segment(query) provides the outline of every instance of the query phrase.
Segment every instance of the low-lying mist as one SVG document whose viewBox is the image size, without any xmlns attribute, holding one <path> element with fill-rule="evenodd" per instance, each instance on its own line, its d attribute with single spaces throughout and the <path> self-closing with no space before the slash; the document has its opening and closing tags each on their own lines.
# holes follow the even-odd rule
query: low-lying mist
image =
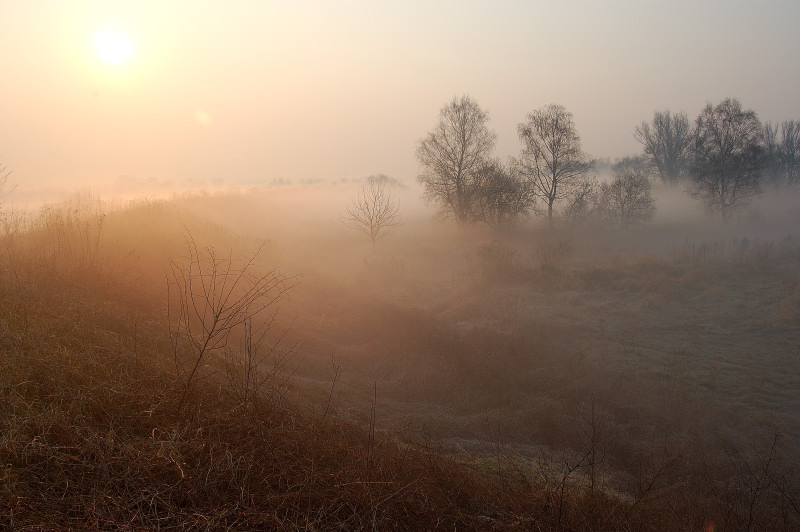
<svg viewBox="0 0 800 532">
<path fill-rule="evenodd" d="M 560 219 L 553 228 L 536 218 L 504 233 L 480 226 L 458 226 L 422 204 L 415 184 L 391 188 L 399 201 L 402 224 L 375 245 L 341 221 L 346 204 L 358 192 L 357 183 L 185 194 L 162 200 L 104 201 L 85 195 L 57 208 L 80 214 L 86 243 L 103 263 L 123 265 L 116 272 L 160 300 L 169 260 L 185 259 L 186 234 L 200 246 L 234 257 L 247 257 L 263 242 L 259 263 L 292 276 L 296 283 L 280 302 L 279 316 L 293 350 L 279 370 L 287 376 L 293 398 L 315 413 L 328 412 L 403 438 L 421 440 L 455 456 L 503 457 L 518 468 L 553 476 L 563 464 L 617 492 L 635 495 L 643 479 L 659 473 L 659 486 L 684 502 L 699 494 L 716 503 L 731 495 L 718 486 L 744 485 L 748 472 L 760 468 L 782 479 L 761 501 L 768 506 L 797 498 L 800 451 L 800 326 L 800 243 L 797 239 L 798 193 L 768 191 L 728 225 L 708 215 L 679 188 L 657 189 L 657 215 L 651 223 L 626 229 L 571 225 Z M 33 227 L 57 206 L 27 215 Z"/>
<path fill-rule="evenodd" d="M 427 210 L 409 208 L 420 201 L 405 193 L 400 202 L 405 223 L 372 249 L 368 240 L 341 222 L 341 211 L 356 187 L 251 191 L 245 194 L 195 196 L 175 201 L 181 210 L 216 221 L 235 233 L 269 241 L 276 262 L 286 271 L 303 276 L 285 311 L 296 316 L 294 331 L 304 346 L 297 351 L 298 375 L 324 390 L 331 385 L 331 364 L 342 365 L 341 382 L 335 383 L 339 409 L 365 415 L 370 405 L 370 391 L 377 390 L 379 422 L 388 428 L 433 434 L 440 440 L 479 445 L 501 438 L 505 445 L 580 448 L 581 413 L 593 405 L 608 427 L 609 458 L 623 470 L 633 465 L 624 461 L 657 439 L 677 454 L 687 445 L 704 451 L 752 447 L 778 431 L 796 454 L 800 423 L 794 408 L 800 398 L 797 361 L 800 245 L 796 239 L 797 197 L 767 193 L 737 220 L 726 225 L 710 217 L 679 189 L 658 190 L 657 218 L 650 224 L 626 229 L 559 226 L 551 229 L 534 219 L 511 233 L 497 233 L 483 227 L 459 227 Z"/>
</svg>

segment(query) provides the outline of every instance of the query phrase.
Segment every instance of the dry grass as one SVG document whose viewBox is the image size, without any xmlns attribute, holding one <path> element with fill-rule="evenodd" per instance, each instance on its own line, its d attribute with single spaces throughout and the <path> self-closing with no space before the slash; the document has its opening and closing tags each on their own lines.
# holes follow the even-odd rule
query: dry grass
<svg viewBox="0 0 800 532">
<path fill-rule="evenodd" d="M 712 523 L 720 530 L 789 530 L 798 527 L 797 419 L 786 408 L 797 390 L 789 385 L 784 398 L 773 393 L 785 385 L 787 344 L 796 332 L 797 247 L 793 242 L 687 246 L 667 257 L 646 256 L 580 263 L 579 243 L 564 236 L 529 248 L 514 240 L 480 245 L 442 230 L 427 241 L 415 236 L 363 261 L 339 258 L 326 263 L 324 254 L 338 249 L 331 235 L 280 308 L 299 344 L 288 365 L 267 373 L 272 392 L 245 401 L 225 376 L 225 357 L 208 358 L 199 384 L 189 389 L 177 374 L 167 320 L 165 275 L 187 229 L 200 242 L 247 257 L 255 242 L 165 203 L 138 203 L 111 212 L 86 197 L 80 203 L 50 208 L 13 234 L 0 236 L 0 497 L 0 526 L 15 530 L 476 530 L 698 530 Z M 303 264 L 315 255 L 307 247 L 293 256 L 291 246 L 280 233 L 258 265 Z M 743 344 L 776 346 L 775 372 L 760 358 L 700 352 L 703 348 Z M 763 388 L 743 387 L 735 375 L 759 368 Z M 342 271 L 325 271 L 319 264 L 342 264 Z M 769 345 L 766 333 L 784 338 Z"/>
</svg>

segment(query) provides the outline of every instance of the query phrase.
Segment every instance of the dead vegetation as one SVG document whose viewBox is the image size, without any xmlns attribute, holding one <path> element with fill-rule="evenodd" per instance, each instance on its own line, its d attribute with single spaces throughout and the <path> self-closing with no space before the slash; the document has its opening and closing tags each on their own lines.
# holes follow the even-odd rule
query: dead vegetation
<svg viewBox="0 0 800 532">
<path fill-rule="evenodd" d="M 791 238 L 679 242 L 660 254 L 580 255 L 586 245 L 576 236 L 482 240 L 444 228 L 421 236 L 409 222 L 407 240 L 399 233 L 380 255 L 355 246 L 345 257 L 337 253 L 349 238 L 334 232 L 320 235 L 323 244 L 313 249 L 309 234 L 292 241 L 288 232 L 253 236 L 190 213 L 180 203 L 139 203 L 107 212 L 87 197 L 51 208 L 0 238 L 0 514 L 7 529 L 314 530 L 697 530 L 792 530 L 800 524 L 796 401 L 798 268 L 800 249 Z M 209 270 L 238 285 L 215 284 L 239 312 L 217 347 L 204 351 L 204 304 L 221 301 L 208 286 Z M 168 314 L 167 274 L 171 271 L 171 292 L 185 312 Z M 266 306 L 245 297 L 254 293 L 268 297 Z"/>
</svg>

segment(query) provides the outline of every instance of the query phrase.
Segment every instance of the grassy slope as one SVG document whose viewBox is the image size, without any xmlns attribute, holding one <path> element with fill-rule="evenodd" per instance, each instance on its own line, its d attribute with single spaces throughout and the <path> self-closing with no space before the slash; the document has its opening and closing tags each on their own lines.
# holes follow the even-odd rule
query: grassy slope
<svg viewBox="0 0 800 532">
<path fill-rule="evenodd" d="M 348 529 L 504 529 L 548 527 L 553 517 L 544 492 L 513 482 L 501 489 L 496 479 L 442 457 L 431 447 L 372 432 L 331 415 L 325 419 L 274 395 L 243 405 L 234 400 L 224 380 L 212 374 L 191 392 L 185 409 L 176 409 L 183 387 L 175 376 L 163 314 L 163 290 L 150 290 L 164 252 L 175 252 L 168 206 L 148 204 L 105 218 L 94 212 L 54 211 L 32 223 L 28 231 L 5 237 L 0 298 L 0 511 L 3 527 L 22 530 L 147 529 L 177 530 Z M 604 507 L 616 523 L 615 502 Z M 564 503 L 561 520 L 576 509 Z M 102 236 L 109 251 L 104 253 L 97 237 Z"/>
<path fill-rule="evenodd" d="M 7 525 L 46 529 L 498 529 L 629 530 L 698 529 L 711 522 L 734 529 L 753 520 L 761 529 L 790 528 L 797 520 L 795 470 L 777 465 L 784 452 L 746 454 L 745 450 L 710 456 L 686 436 L 707 419 L 685 420 L 687 406 L 703 403 L 708 396 L 690 397 L 691 380 L 667 381 L 657 396 L 630 385 L 633 376 L 641 378 L 641 388 L 659 380 L 659 370 L 680 376 L 696 353 L 655 363 L 659 352 L 679 352 L 684 344 L 640 346 L 641 331 L 618 335 L 631 313 L 667 308 L 703 289 L 725 293 L 729 282 L 746 282 L 747 266 L 731 279 L 708 279 L 716 269 L 644 263 L 627 270 L 614 265 L 568 273 L 550 256 L 534 268 L 519 264 L 487 285 L 481 278 L 497 266 L 497 253 L 470 258 L 475 251 L 452 248 L 468 257 L 465 275 L 448 260 L 453 250 L 422 250 L 435 259 L 380 260 L 356 265 L 356 286 L 311 273 L 289 298 L 285 311 L 297 317 L 293 333 L 302 340 L 294 361 L 295 379 L 244 407 L 234 399 L 225 380 L 212 372 L 190 395 L 187 409 L 176 409 L 183 387 L 176 377 L 164 315 L 164 274 L 168 257 L 180 256 L 185 223 L 198 241 L 245 250 L 249 245 L 214 224 L 174 213 L 175 205 L 143 204 L 102 217 L 93 206 L 70 207 L 35 220 L 26 232 L 4 237 L 0 286 L 0 481 L 0 508 Z M 793 287 L 787 287 L 770 319 L 779 338 L 796 331 Z M 646 447 L 648 427 L 664 427 L 664 415 L 684 424 L 674 435 L 659 435 Z M 343 368 L 340 379 L 333 381 L 330 357 Z M 606 304 L 604 327 L 599 327 L 597 302 Z M 536 315 L 543 307 L 560 309 L 546 320 Z M 279 241 L 268 258 L 281 261 Z M 675 338 L 658 328 L 654 338 Z M 602 370 L 605 379 L 589 378 Z M 671 401 L 674 409 L 656 408 Z"/>
</svg>

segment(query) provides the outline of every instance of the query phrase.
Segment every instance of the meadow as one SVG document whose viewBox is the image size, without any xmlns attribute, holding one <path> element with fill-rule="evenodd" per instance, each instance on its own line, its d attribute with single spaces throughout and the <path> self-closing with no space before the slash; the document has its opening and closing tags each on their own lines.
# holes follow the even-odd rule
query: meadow
<svg viewBox="0 0 800 532">
<path fill-rule="evenodd" d="M 768 208 L 726 226 L 696 215 L 657 218 L 652 224 L 625 230 L 531 224 L 502 234 L 479 227 L 459 227 L 422 209 L 405 212 L 404 224 L 375 247 L 339 221 L 350 190 L 318 187 L 306 190 L 283 188 L 176 196 L 169 199 L 105 202 L 85 193 L 8 222 L 0 246 L 1 509 L 8 529 L 249 529 L 790 530 L 800 527 L 800 413 L 800 243 L 791 228 L 798 212 L 792 203 L 777 216 Z M 204 335 L 202 312 L 191 315 L 192 305 L 204 308 L 228 279 L 237 281 L 232 296 L 263 280 L 264 313 L 244 304 L 223 341 L 212 349 L 192 343 Z"/>
</svg>

